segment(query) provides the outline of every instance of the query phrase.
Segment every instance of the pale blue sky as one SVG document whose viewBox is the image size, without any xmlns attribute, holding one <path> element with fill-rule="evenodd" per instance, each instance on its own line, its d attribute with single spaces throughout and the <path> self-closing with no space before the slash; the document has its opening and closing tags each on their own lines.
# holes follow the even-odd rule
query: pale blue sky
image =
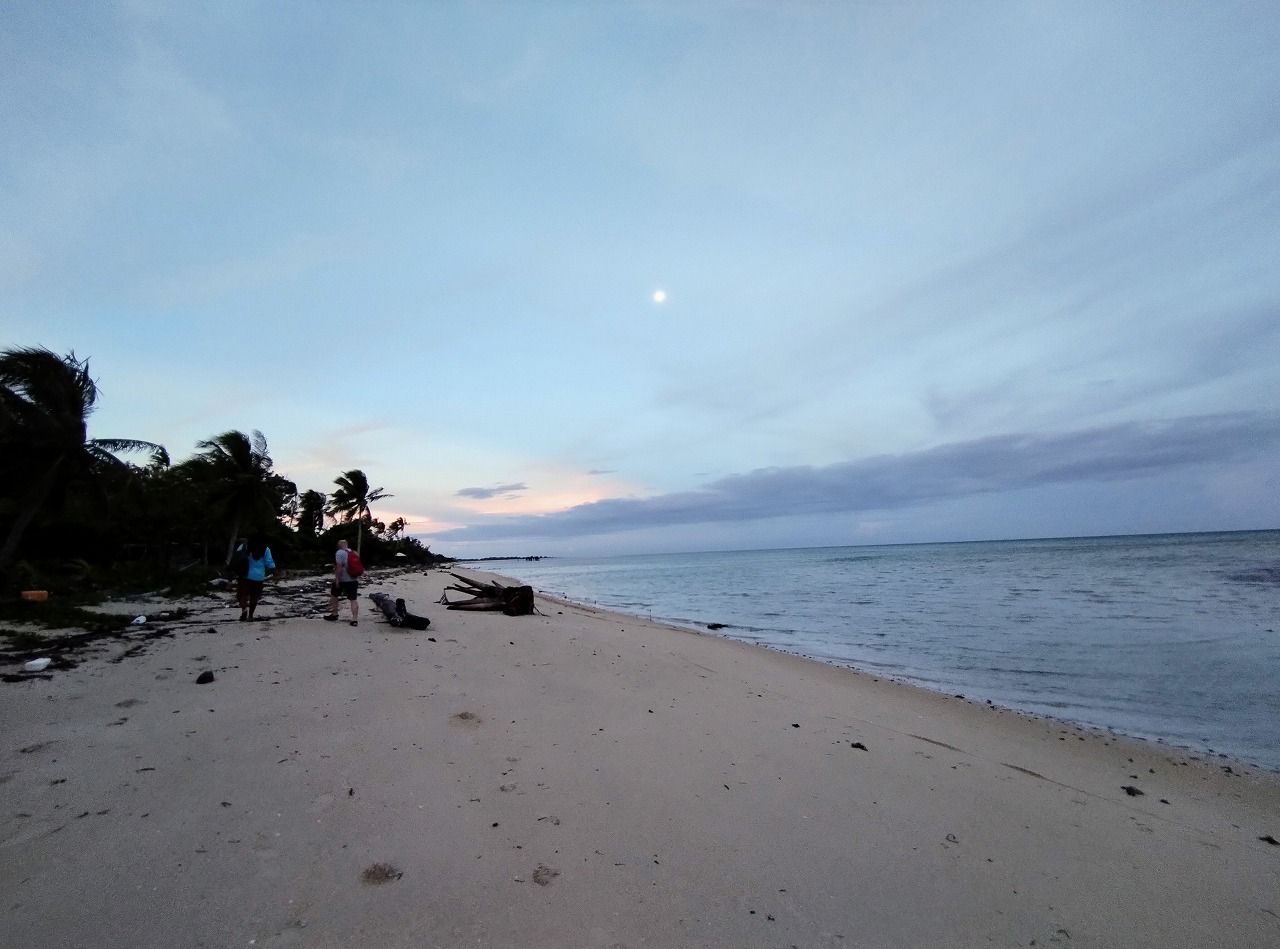
<svg viewBox="0 0 1280 949">
<path fill-rule="evenodd" d="M 304 489 L 328 490 L 339 471 L 359 466 L 396 497 L 375 513 L 403 517 L 435 550 L 462 555 L 599 553 L 1161 531 L 1280 527 L 1280 14 L 1275 3 L 137 3 L 0 2 L 0 341 L 89 355 L 104 394 L 90 434 L 160 440 L 178 460 L 226 428 L 264 431 L 279 470 Z"/>
</svg>

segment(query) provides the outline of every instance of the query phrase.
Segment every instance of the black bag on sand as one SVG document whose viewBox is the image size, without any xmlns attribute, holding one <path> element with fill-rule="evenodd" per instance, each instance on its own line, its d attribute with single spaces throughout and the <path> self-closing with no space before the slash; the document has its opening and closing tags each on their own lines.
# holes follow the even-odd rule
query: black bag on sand
<svg viewBox="0 0 1280 949">
<path fill-rule="evenodd" d="M 419 616 L 412 614 L 407 611 L 406 603 L 403 598 L 397 598 L 395 602 L 395 607 L 396 615 L 400 620 L 400 625 L 415 630 L 424 630 L 430 625 L 430 618 Z"/>
<path fill-rule="evenodd" d="M 393 601 L 389 595 L 381 592 L 376 592 L 368 596 L 383 614 L 392 627 L 418 630 L 425 630 L 430 624 L 429 618 L 417 616 L 408 612 L 404 598 L 398 598 Z"/>
</svg>

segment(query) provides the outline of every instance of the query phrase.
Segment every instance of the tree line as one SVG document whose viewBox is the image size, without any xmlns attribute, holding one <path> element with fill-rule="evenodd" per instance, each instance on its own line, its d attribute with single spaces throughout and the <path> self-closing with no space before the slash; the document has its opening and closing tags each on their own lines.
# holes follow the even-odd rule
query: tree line
<svg viewBox="0 0 1280 949">
<path fill-rule="evenodd" d="M 34 585 L 51 589 L 84 586 L 146 586 L 186 581 L 203 583 L 229 561 L 239 537 L 261 533 L 283 567 L 318 567 L 327 562 L 339 537 L 350 541 L 370 565 L 391 562 L 427 563 L 444 559 L 404 533 L 407 523 L 400 517 L 387 524 L 376 518 L 371 506 L 391 496 L 356 468 L 337 475 L 332 491 L 298 490 L 297 485 L 276 472 L 262 432 L 226 431 L 199 442 L 192 457 L 175 464 L 163 445 L 137 439 L 89 437 L 89 421 L 100 396 L 87 359 L 34 346 L 0 351 L 0 583 L 9 591 Z"/>
</svg>

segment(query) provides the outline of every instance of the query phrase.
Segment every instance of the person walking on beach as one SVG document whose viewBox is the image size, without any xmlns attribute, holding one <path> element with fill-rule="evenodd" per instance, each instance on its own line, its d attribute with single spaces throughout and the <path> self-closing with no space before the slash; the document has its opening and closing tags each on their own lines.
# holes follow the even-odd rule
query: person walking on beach
<svg viewBox="0 0 1280 949">
<path fill-rule="evenodd" d="M 349 604 L 351 618 L 349 624 L 354 627 L 358 625 L 358 616 L 357 581 L 347 573 L 348 545 L 347 540 L 339 540 L 335 556 L 335 568 L 328 614 L 324 618 L 328 621 L 338 620 L 339 596 L 345 597 Z"/>
<path fill-rule="evenodd" d="M 243 622 L 253 620 L 256 609 L 261 597 L 266 577 L 275 572 L 275 564 L 270 549 L 261 535 L 255 535 L 246 543 L 244 552 L 246 556 L 243 572 L 239 578 L 237 588 L 238 600 L 241 611 L 239 619 Z"/>
</svg>

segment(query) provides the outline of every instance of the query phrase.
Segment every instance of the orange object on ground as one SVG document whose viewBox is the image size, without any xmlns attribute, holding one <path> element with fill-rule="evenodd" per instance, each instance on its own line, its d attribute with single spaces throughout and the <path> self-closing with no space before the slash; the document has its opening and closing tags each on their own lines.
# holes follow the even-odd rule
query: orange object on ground
<svg viewBox="0 0 1280 949">
<path fill-rule="evenodd" d="M 48 598 L 48 592 L 44 590 L 30 590 L 19 593 L 22 600 L 36 602 L 45 602 Z"/>
</svg>

